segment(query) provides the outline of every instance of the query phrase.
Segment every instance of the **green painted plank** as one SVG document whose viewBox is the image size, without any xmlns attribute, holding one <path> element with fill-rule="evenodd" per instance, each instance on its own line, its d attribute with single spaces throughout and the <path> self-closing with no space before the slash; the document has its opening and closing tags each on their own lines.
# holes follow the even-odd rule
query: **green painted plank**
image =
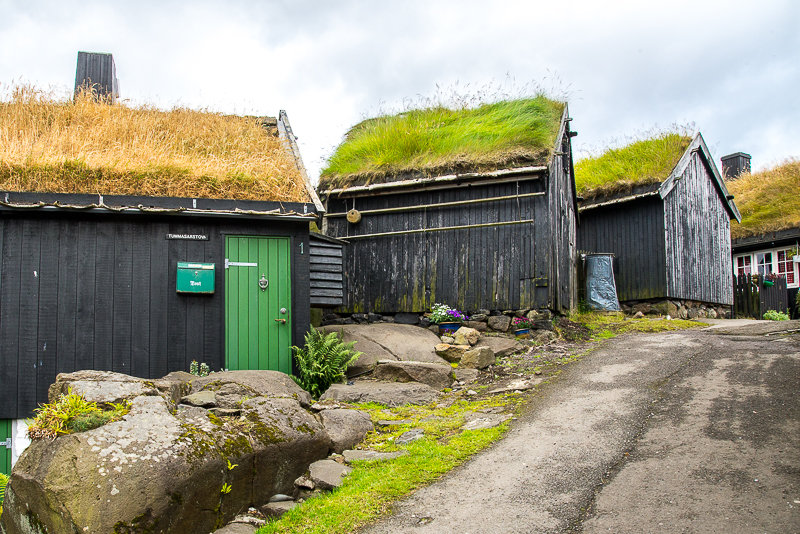
<svg viewBox="0 0 800 534">
<path fill-rule="evenodd" d="M 258 369 L 272 369 L 269 364 L 269 345 L 271 337 L 268 308 L 269 300 L 269 296 L 273 280 L 267 262 L 269 251 L 268 252 L 269 239 L 261 238 L 258 241 L 258 249 L 259 279 L 262 273 L 266 276 L 269 284 L 266 290 L 258 289 L 258 323 L 260 327 L 258 343 Z"/>
<path fill-rule="evenodd" d="M 248 351 L 247 369 L 259 369 L 258 362 L 258 342 L 260 334 L 258 309 L 259 301 L 259 294 L 260 290 L 258 284 L 261 272 L 261 264 L 256 268 L 250 267 L 246 268 L 248 273 L 246 282 L 248 299 L 247 318 L 246 324 L 248 325 L 247 337 L 249 342 Z M 248 255 L 247 262 L 253 262 L 258 263 L 258 248 L 259 244 L 258 239 L 247 239 Z"/>
<path fill-rule="evenodd" d="M 282 328 L 280 341 L 281 361 L 281 371 L 288 374 L 291 374 L 291 337 L 293 317 L 293 311 L 291 305 L 291 271 L 290 267 L 291 249 L 291 244 L 290 239 L 286 238 L 283 242 L 280 260 L 280 267 L 282 274 L 281 278 L 283 282 L 281 285 L 281 300 L 285 305 L 287 312 L 286 316 L 287 322 Z"/>
<path fill-rule="evenodd" d="M 0 446 L 0 472 L 10 476 L 11 468 L 11 449 L 4 446 Z M 11 426 L 12 420 L 4 419 L 0 421 L 0 441 L 5 442 L 7 439 L 12 437 Z"/>
</svg>

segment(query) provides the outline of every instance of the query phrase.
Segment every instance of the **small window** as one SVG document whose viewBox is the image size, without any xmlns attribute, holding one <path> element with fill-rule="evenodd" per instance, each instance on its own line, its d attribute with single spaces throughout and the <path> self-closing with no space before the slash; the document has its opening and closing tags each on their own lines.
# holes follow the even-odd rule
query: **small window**
<svg viewBox="0 0 800 534">
<path fill-rule="evenodd" d="M 751 258 L 748 254 L 748 256 L 741 256 L 737 258 L 737 275 L 747 275 L 751 274 Z"/>
<path fill-rule="evenodd" d="M 771 251 L 766 253 L 756 253 L 756 260 L 758 268 L 758 274 L 765 275 L 769 274 L 773 272 L 772 267 L 772 255 Z"/>
<path fill-rule="evenodd" d="M 785 277 L 788 285 L 794 284 L 796 280 L 795 275 L 794 264 L 790 255 L 790 249 L 782 250 L 777 252 L 777 270 L 778 274 Z"/>
</svg>

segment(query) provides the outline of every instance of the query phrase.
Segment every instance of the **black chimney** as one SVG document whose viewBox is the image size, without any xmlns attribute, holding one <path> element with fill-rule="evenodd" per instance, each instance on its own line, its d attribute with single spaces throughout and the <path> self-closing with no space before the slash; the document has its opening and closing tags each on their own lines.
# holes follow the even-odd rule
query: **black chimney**
<svg viewBox="0 0 800 534">
<path fill-rule="evenodd" d="M 734 180 L 744 173 L 750 173 L 751 169 L 751 155 L 741 152 L 731 154 L 721 157 L 722 172 L 725 179 Z"/>
<path fill-rule="evenodd" d="M 75 95 L 83 87 L 89 88 L 97 95 L 108 99 L 112 104 L 119 95 L 118 81 L 116 77 L 115 65 L 112 54 L 106 53 L 78 52 L 75 85 Z"/>
</svg>

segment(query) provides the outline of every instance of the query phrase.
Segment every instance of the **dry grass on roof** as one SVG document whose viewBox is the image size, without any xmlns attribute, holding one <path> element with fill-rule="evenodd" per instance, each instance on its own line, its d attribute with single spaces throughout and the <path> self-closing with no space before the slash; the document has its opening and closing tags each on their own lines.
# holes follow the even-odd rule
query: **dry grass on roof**
<svg viewBox="0 0 800 534">
<path fill-rule="evenodd" d="M 560 125 L 565 104 L 540 95 L 535 97 L 489 103 L 477 107 L 452 109 L 439 105 L 366 120 L 353 127 L 331 157 L 320 179 L 320 189 L 392 180 L 403 173 L 416 173 L 430 176 L 452 172 L 480 171 L 529 165 L 544 165 L 549 161 Z"/>
<path fill-rule="evenodd" d="M 667 179 L 691 142 L 692 138 L 680 132 L 663 132 L 649 139 L 639 140 L 620 148 L 610 149 L 599 156 L 582 159 L 575 164 L 575 176 L 578 195 L 589 198 L 630 190 L 636 186 L 660 183 Z"/>
<path fill-rule="evenodd" d="M 732 238 L 737 239 L 791 228 L 800 227 L 800 160 L 792 159 L 770 169 L 755 173 L 743 175 L 736 179 L 725 182 L 729 192 L 735 196 L 734 201 L 742 216 L 741 224 L 731 223 Z"/>
<path fill-rule="evenodd" d="M 0 190 L 14 191 L 191 197 L 307 202 L 308 195 L 293 157 L 282 141 L 256 119 L 179 108 L 167 112 L 151 108 L 99 103 L 86 94 L 74 100 L 59 100 L 50 93 L 24 86 L 12 88 L 9 97 L 0 101 Z"/>
</svg>

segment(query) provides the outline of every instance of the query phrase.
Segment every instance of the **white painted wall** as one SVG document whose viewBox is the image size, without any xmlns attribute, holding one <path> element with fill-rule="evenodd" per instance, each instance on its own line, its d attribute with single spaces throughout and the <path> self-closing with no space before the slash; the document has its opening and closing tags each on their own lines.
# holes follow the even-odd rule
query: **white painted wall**
<svg viewBox="0 0 800 534">
<path fill-rule="evenodd" d="M 27 433 L 28 426 L 26 419 L 17 419 L 12 421 L 12 467 L 17 461 L 25 449 L 30 445 L 31 441 Z"/>
</svg>

